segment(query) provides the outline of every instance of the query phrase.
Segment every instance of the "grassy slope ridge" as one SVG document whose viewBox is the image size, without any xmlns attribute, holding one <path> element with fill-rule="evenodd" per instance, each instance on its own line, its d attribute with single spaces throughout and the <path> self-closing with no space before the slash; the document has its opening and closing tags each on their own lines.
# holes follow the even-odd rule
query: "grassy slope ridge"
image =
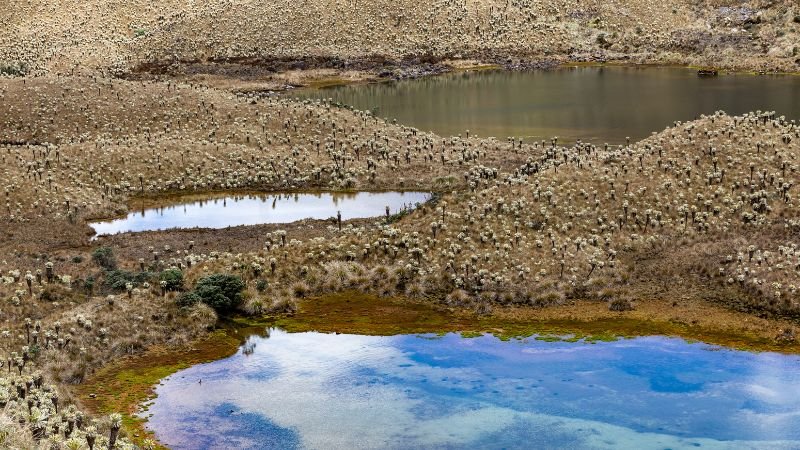
<svg viewBox="0 0 800 450">
<path fill-rule="evenodd" d="M 445 139 L 327 105 L 236 97 L 213 90 L 182 85 L 112 81 L 88 86 L 67 79 L 6 83 L 3 96 L 11 107 L 0 115 L 5 140 L 3 181 L 6 191 L 5 245 L 8 269 L 35 270 L 44 263 L 23 253 L 84 246 L 88 219 L 118 214 L 131 196 L 230 189 L 433 189 L 442 195 L 441 201 L 390 225 L 362 221 L 339 232 L 314 223 L 290 231 L 284 248 L 273 228 L 237 254 L 201 242 L 190 253 L 182 233 L 153 234 L 173 250 L 165 264 L 186 264 L 187 259 L 214 267 L 237 268 L 247 279 L 264 278 L 278 282 L 273 296 L 292 297 L 292 284 L 304 284 L 313 292 L 357 286 L 369 291 L 439 298 L 453 294 L 452 302 L 551 304 L 571 298 L 664 297 L 673 292 L 675 279 L 684 295 L 726 302 L 740 309 L 794 316 L 797 308 L 797 251 L 791 240 L 799 225 L 793 182 L 797 169 L 798 127 L 780 118 L 765 114 L 734 118 L 719 114 L 668 129 L 641 142 L 619 147 L 518 144 L 469 137 Z M 151 259 L 153 251 L 119 237 L 125 264 Z M 252 275 L 247 272 L 253 264 L 268 268 L 274 257 L 275 273 Z M 59 274 L 74 270 L 69 264 L 58 264 Z M 45 231 L 56 223 L 61 228 L 57 236 Z M 371 278 L 395 281 L 372 285 Z M 70 275 L 81 278 L 79 264 Z M 400 169 L 408 178 L 392 176 Z"/>
<path fill-rule="evenodd" d="M 47 1 L 37 0 L 14 6 L 7 14 L 10 26 L 0 34 L 0 62 L 21 62 L 36 72 L 49 70 L 65 73 L 93 68 L 127 70 L 138 64 L 157 61 L 251 59 L 282 57 L 299 58 L 314 56 L 349 58 L 376 55 L 395 58 L 412 55 L 486 58 L 516 56 L 527 58 L 597 54 L 615 58 L 632 54 L 637 60 L 720 65 L 737 68 L 797 71 L 798 7 L 792 0 L 742 2 L 673 0 L 668 2 L 625 0 L 619 2 L 559 0 L 554 1 L 444 0 L 423 3 L 415 0 L 385 1 L 351 1 L 311 0 L 302 2 L 208 1 L 171 0 L 156 7 L 145 1 L 73 0 Z"/>
<path fill-rule="evenodd" d="M 0 320 L 2 356 L 12 374 L 0 378 L 1 424 L 17 442 L 0 433 L 0 444 L 34 449 L 30 435 L 63 436 L 70 424 L 83 423 L 73 437 L 88 438 L 97 428 L 101 447 L 120 424 L 117 418 L 90 423 L 74 404 L 74 385 L 113 374 L 127 359 L 154 349 L 181 349 L 206 336 L 218 317 L 208 306 L 178 307 L 177 292 L 161 292 L 157 274 L 168 268 L 182 269 L 187 290 L 202 276 L 216 272 L 236 274 L 246 282 L 241 312 L 255 315 L 301 311 L 284 325 L 299 330 L 322 325 L 309 311 L 323 311 L 344 327 L 352 325 L 347 309 L 321 301 L 355 291 L 441 309 L 494 328 L 506 320 L 527 324 L 565 317 L 590 323 L 647 326 L 659 332 L 693 335 L 732 344 L 791 351 L 798 343 L 794 332 L 800 312 L 800 252 L 797 247 L 800 218 L 796 197 L 800 129 L 796 124 L 762 111 L 735 118 L 721 113 L 672 126 L 642 141 L 623 146 L 561 145 L 555 142 L 517 144 L 471 136 L 441 137 L 326 104 L 242 95 L 182 82 L 135 82 L 98 77 L 95 68 L 126 71 L 143 62 L 218 59 L 258 65 L 270 58 L 401 56 L 430 53 L 432 62 L 440 56 L 538 58 L 576 53 L 639 54 L 646 60 L 725 64 L 732 67 L 792 69 L 797 38 L 796 7 L 792 2 L 691 4 L 551 2 L 498 2 L 370 3 L 309 1 L 301 4 L 217 1 L 198 4 L 176 0 L 155 9 L 150 2 L 36 1 L 15 3 L 0 14 L 7 27 L 0 35 L 0 66 L 34 74 L 75 72 L 79 76 L 0 79 Z M 127 213 L 131 199 L 184 193 L 332 189 L 416 189 L 436 191 L 438 200 L 400 218 L 348 221 L 341 230 L 332 221 L 120 235 L 90 242 L 89 220 Z M 182 364 L 107 379 L 118 387 L 135 387 L 133 399 L 147 394 L 142 384 Z M 92 250 L 101 244 L 112 248 L 120 273 L 102 269 L 92 262 Z M 122 276 L 133 280 L 130 291 L 109 282 Z M 739 8 L 764 8 L 756 25 L 751 12 Z M 22 395 L 38 400 L 30 409 Z"/>
</svg>

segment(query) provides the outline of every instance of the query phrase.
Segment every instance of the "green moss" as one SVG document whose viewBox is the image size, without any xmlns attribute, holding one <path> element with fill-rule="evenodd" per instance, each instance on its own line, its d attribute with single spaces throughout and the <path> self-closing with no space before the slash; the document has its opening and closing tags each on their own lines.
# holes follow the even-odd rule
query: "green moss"
<svg viewBox="0 0 800 450">
<path fill-rule="evenodd" d="M 119 360 L 100 369 L 89 379 L 74 389 L 83 404 L 94 414 L 103 415 L 118 412 L 123 415 L 123 430 L 135 442 L 140 443 L 147 438 L 153 438 L 152 434 L 144 428 L 145 419 L 135 416 L 141 406 L 154 395 L 153 388 L 160 380 L 178 371 L 194 365 L 223 358 L 234 354 L 246 337 L 264 329 L 263 327 L 243 327 L 233 323 L 226 323 L 225 327 L 194 343 L 190 348 L 176 349 L 152 348 L 140 356 Z"/>
<path fill-rule="evenodd" d="M 591 335 L 584 338 L 584 341 L 591 343 L 600 342 L 613 342 L 619 340 L 621 336 L 610 334 L 599 334 L 595 335 Z"/>
<path fill-rule="evenodd" d="M 355 292 L 345 292 L 304 300 L 295 315 L 272 318 L 271 324 L 291 332 L 317 331 L 369 335 L 384 335 L 458 332 L 467 337 L 473 337 L 485 333 L 490 333 L 502 340 L 535 336 L 558 336 L 567 343 L 582 340 L 589 342 L 608 342 L 623 338 L 658 335 L 671 336 L 743 350 L 772 351 L 787 353 L 800 353 L 800 344 L 793 342 L 779 342 L 773 339 L 748 333 L 706 328 L 689 324 L 655 320 L 643 320 L 620 316 L 581 321 L 566 319 L 511 320 L 490 316 L 480 316 L 467 312 L 443 307 L 432 303 L 412 302 L 407 299 L 382 298 Z"/>
<path fill-rule="evenodd" d="M 480 337 L 484 335 L 484 333 L 475 331 L 464 331 L 466 332 L 461 332 L 460 334 L 462 338 L 475 338 Z"/>
</svg>

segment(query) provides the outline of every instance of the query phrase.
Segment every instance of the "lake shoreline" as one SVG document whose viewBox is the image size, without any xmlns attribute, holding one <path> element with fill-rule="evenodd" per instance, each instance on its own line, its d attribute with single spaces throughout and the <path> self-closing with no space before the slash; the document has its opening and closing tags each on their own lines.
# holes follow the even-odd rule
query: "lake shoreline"
<svg viewBox="0 0 800 450">
<path fill-rule="evenodd" d="M 220 321 L 218 328 L 189 346 L 182 348 L 153 347 L 138 355 L 126 358 L 102 367 L 85 382 L 72 388 L 84 407 L 96 414 L 123 410 L 126 431 L 138 441 L 154 437 L 146 427 L 146 418 L 138 417 L 139 410 L 153 398 L 155 386 L 164 378 L 182 369 L 228 357 L 236 353 L 247 336 L 262 333 L 266 328 L 276 327 L 292 333 L 315 332 L 379 336 L 460 333 L 465 339 L 487 333 L 504 340 L 536 336 L 540 340 L 558 340 L 595 342 L 647 336 L 677 337 L 691 342 L 698 341 L 737 350 L 777 352 L 787 354 L 800 354 L 800 343 L 793 341 L 777 341 L 774 334 L 787 324 L 780 321 L 760 319 L 698 302 L 683 306 L 674 312 L 659 306 L 664 302 L 637 302 L 637 310 L 621 313 L 609 311 L 604 302 L 588 301 L 575 301 L 567 305 L 542 308 L 521 307 L 497 308 L 491 315 L 477 315 L 474 311 L 399 298 L 382 298 L 355 292 L 345 292 L 302 300 L 296 313 L 251 317 L 237 317 Z M 756 328 L 723 329 L 712 324 L 732 323 L 737 320 L 750 321 Z"/>
<path fill-rule="evenodd" d="M 519 55 L 471 55 L 453 55 L 437 57 L 426 55 L 412 55 L 399 59 L 378 55 L 348 58 L 313 56 L 291 58 L 281 57 L 212 59 L 160 62 L 156 61 L 140 63 L 120 78 L 131 80 L 159 79 L 165 76 L 172 78 L 184 78 L 224 90 L 230 90 L 240 94 L 265 94 L 290 93 L 298 89 L 318 89 L 349 85 L 380 83 L 429 78 L 452 73 L 497 70 L 512 72 L 548 71 L 574 67 L 684 68 L 694 70 L 713 68 L 722 76 L 733 74 L 799 76 L 800 70 L 791 70 L 787 67 L 765 70 L 754 65 L 737 65 L 720 61 L 695 61 L 687 56 L 676 60 L 665 60 L 654 55 Z M 257 77 L 252 74 L 253 69 L 260 73 Z"/>
<path fill-rule="evenodd" d="M 317 189 L 308 188 L 276 190 L 265 188 L 263 189 L 224 190 L 218 189 L 201 189 L 189 191 L 183 190 L 177 190 L 169 192 L 151 193 L 139 193 L 128 198 L 127 203 L 128 211 L 111 216 L 99 217 L 85 217 L 86 222 L 108 222 L 124 218 L 132 211 L 138 211 L 142 209 L 152 209 L 167 208 L 200 201 L 210 201 L 233 197 L 244 196 L 299 195 L 307 194 L 314 195 L 322 195 L 329 194 L 335 196 L 340 195 L 344 196 L 362 193 L 388 193 L 392 192 L 405 193 L 419 192 L 416 188 L 404 189 L 393 189 L 389 188 L 364 190 L 360 189 L 344 189 L 338 190 L 321 188 Z"/>
</svg>

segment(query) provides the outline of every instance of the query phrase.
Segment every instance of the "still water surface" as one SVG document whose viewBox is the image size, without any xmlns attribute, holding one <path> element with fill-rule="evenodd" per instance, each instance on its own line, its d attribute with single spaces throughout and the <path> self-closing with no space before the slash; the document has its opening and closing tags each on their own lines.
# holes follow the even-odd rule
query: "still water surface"
<svg viewBox="0 0 800 450">
<path fill-rule="evenodd" d="M 356 193 L 280 194 L 250 195 L 228 195 L 184 202 L 179 200 L 167 207 L 143 209 L 129 213 L 127 217 L 110 221 L 95 222 L 90 224 L 98 235 L 155 230 L 198 227 L 217 229 L 232 226 L 274 223 L 288 223 L 308 218 L 321 219 L 335 218 L 340 211 L 343 220 L 384 215 L 387 205 L 391 213 L 410 208 L 429 199 L 431 194 L 420 192 L 360 192 Z"/>
<path fill-rule="evenodd" d="M 510 136 L 541 140 L 558 136 L 561 142 L 571 142 L 577 139 L 598 143 L 623 143 L 627 137 L 637 140 L 670 126 L 676 121 L 692 120 L 701 115 L 723 110 L 731 114 L 740 114 L 757 110 L 774 111 L 791 119 L 800 119 L 800 76 L 756 76 L 744 74 L 728 74 L 713 78 L 699 78 L 695 70 L 680 68 L 578 67 L 546 71 L 518 72 L 494 71 L 451 74 L 414 80 L 297 91 L 294 95 L 304 98 L 329 98 L 362 110 L 372 110 L 378 116 L 396 120 L 400 123 L 445 136 L 465 134 L 466 130 L 483 137 L 493 136 L 502 139 Z"/>
<path fill-rule="evenodd" d="M 659 449 L 698 448 L 721 449 L 800 449 L 800 357 L 729 350 L 673 338 L 651 337 L 592 344 L 584 342 L 546 342 L 533 339 L 502 341 L 492 336 L 468 339 L 452 334 L 441 337 L 409 335 L 386 337 L 308 333 L 290 334 L 273 329 L 268 337 L 251 337 L 235 356 L 178 372 L 158 386 L 148 425 L 164 443 L 175 449 L 458 449 L 465 448 L 498 449 L 566 448 L 573 449 Z"/>
</svg>

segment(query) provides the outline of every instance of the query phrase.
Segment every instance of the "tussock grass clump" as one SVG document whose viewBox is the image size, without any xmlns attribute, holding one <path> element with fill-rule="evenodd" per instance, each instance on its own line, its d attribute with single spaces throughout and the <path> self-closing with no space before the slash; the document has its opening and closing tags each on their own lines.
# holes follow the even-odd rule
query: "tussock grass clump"
<svg viewBox="0 0 800 450">
<path fill-rule="evenodd" d="M 523 308 L 569 308 L 580 302 L 626 310 L 630 299 L 662 300 L 668 305 L 688 296 L 764 316 L 798 318 L 796 234 L 800 227 L 796 188 L 800 126 L 769 111 L 733 117 L 721 112 L 672 126 L 641 141 L 615 146 L 578 143 L 500 141 L 467 135 L 443 138 L 325 103 L 231 95 L 193 85 L 101 79 L 87 87 L 66 79 L 3 80 L 1 94 L 10 107 L 0 111 L 0 209 L 0 233 L 10 238 L 0 241 L 0 307 L 6 320 L 0 345 L 13 375 L 28 378 L 38 371 L 54 386 L 77 384 L 98 368 L 154 346 L 183 346 L 212 329 L 219 315 L 293 313 L 319 295 L 352 291 L 435 304 L 485 316 Z M 99 238 L 97 247 L 89 247 L 87 221 L 127 213 L 130 200 L 213 192 L 379 189 L 415 188 L 436 191 L 436 200 L 401 215 L 350 221 L 313 221 L 222 230 L 164 231 Z"/>
<path fill-rule="evenodd" d="M 455 1 L 376 0 L 366 3 L 314 0 L 301 3 L 250 3 L 245 9 L 221 0 L 211 0 L 199 4 L 185 0 L 171 0 L 154 7 L 148 3 L 133 2 L 111 5 L 105 2 L 68 0 L 50 8 L 36 2 L 15 4 L 1 15 L 7 31 L 0 39 L 0 61 L 19 61 L 12 67 L 30 67 L 32 73 L 81 73 L 100 69 L 123 75 L 136 71 L 181 75 L 184 62 L 192 72 L 239 76 L 246 86 L 261 74 L 308 69 L 346 71 L 362 68 L 391 73 L 407 64 L 435 69 L 443 60 L 469 58 L 525 67 L 525 60 L 541 58 L 631 59 L 652 62 L 798 70 L 784 50 L 797 43 L 796 6 L 793 0 L 720 2 L 622 0 L 617 2 L 563 0 L 506 2 L 501 0 Z M 270 17 L 270 27 L 265 27 L 257 18 Z"/>
</svg>

